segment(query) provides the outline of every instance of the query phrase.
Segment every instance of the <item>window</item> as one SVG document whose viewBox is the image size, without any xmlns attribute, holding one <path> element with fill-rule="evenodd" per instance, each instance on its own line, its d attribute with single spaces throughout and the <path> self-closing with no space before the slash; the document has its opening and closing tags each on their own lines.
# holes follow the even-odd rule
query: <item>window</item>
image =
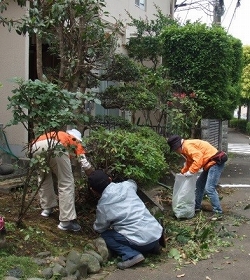
<svg viewBox="0 0 250 280">
<path fill-rule="evenodd" d="M 135 5 L 137 6 L 141 9 L 145 11 L 146 9 L 146 0 L 135 0 Z"/>
</svg>

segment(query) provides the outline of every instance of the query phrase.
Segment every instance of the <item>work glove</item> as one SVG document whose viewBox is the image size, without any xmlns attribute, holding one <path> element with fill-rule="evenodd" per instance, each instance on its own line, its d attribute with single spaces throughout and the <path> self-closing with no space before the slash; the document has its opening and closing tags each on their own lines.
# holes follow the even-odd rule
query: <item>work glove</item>
<svg viewBox="0 0 250 280">
<path fill-rule="evenodd" d="M 83 154 L 79 156 L 78 160 L 80 164 L 82 169 L 85 170 L 89 169 L 91 166 L 90 162 L 88 161 L 85 155 L 86 154 Z"/>
<path fill-rule="evenodd" d="M 89 162 L 84 154 L 83 154 L 78 158 L 79 164 L 80 162 L 81 167 L 84 171 L 87 176 L 89 176 L 94 170 L 94 169 L 90 162 Z"/>
<path fill-rule="evenodd" d="M 186 176 L 184 177 L 190 177 L 194 175 L 194 173 L 192 173 L 189 171 L 188 171 L 182 175 Z"/>
</svg>

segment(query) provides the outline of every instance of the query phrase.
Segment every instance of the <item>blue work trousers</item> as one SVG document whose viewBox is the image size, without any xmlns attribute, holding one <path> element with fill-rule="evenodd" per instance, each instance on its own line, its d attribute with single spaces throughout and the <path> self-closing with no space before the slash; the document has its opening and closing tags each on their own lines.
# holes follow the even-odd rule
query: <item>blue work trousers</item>
<svg viewBox="0 0 250 280">
<path fill-rule="evenodd" d="M 124 236 L 112 229 L 108 230 L 104 231 L 106 232 L 101 233 L 102 238 L 105 240 L 107 247 L 113 251 L 122 258 L 122 261 L 125 261 L 141 253 L 149 253 L 154 247 L 158 245 L 158 240 L 146 245 L 140 246 L 133 244 L 130 243 Z"/>
<path fill-rule="evenodd" d="M 209 170 L 205 171 L 205 170 L 201 173 L 197 180 L 196 185 L 196 195 L 195 208 L 200 210 L 202 201 L 205 193 L 207 194 L 209 198 L 212 205 L 212 209 L 214 213 L 222 213 L 222 209 L 220 203 L 219 196 L 217 192 L 216 187 L 219 181 L 222 172 L 224 168 L 225 163 L 219 165 L 217 164 L 216 164 L 210 167 Z"/>
</svg>

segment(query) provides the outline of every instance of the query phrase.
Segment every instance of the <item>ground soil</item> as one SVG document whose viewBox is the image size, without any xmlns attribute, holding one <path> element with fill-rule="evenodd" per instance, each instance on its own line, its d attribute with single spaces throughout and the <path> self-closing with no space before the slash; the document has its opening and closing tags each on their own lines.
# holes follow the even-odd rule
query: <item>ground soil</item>
<svg viewBox="0 0 250 280">
<path fill-rule="evenodd" d="M 22 256 L 33 256 L 42 251 L 50 251 L 53 253 L 57 254 L 65 252 L 73 248 L 82 250 L 93 239 L 99 237 L 94 231 L 92 226 L 95 218 L 95 210 L 96 200 L 90 197 L 88 193 L 83 189 L 78 188 L 76 192 L 76 205 L 78 216 L 78 222 L 82 225 L 82 230 L 76 233 L 72 233 L 59 230 L 57 226 L 59 222 L 58 220 L 59 212 L 56 208 L 49 218 L 45 218 L 40 215 L 41 211 L 38 197 L 36 197 L 18 225 L 17 222 L 20 215 L 20 211 L 22 203 L 22 190 L 17 190 L 7 194 L 0 194 L 0 215 L 4 216 L 6 224 L 7 235 L 6 236 L 6 250 L 11 253 Z M 26 206 L 33 194 L 31 193 L 26 196 L 25 204 Z"/>
<path fill-rule="evenodd" d="M 41 211 L 38 196 L 36 196 L 29 208 L 23 217 L 21 223 L 17 223 L 20 213 L 23 197 L 23 193 L 22 189 L 18 189 L 6 194 L 0 194 L 0 215 L 4 216 L 6 223 L 6 227 L 7 231 L 6 240 L 7 247 L 5 249 L 8 253 L 12 253 L 18 256 L 36 256 L 38 252 L 49 251 L 56 255 L 65 254 L 72 248 L 82 250 L 94 239 L 99 235 L 93 231 L 93 225 L 95 218 L 95 212 L 97 201 L 89 192 L 87 187 L 78 185 L 76 188 L 76 208 L 78 217 L 77 219 L 82 227 L 81 232 L 73 233 L 62 231 L 57 228 L 59 212 L 57 208 L 49 218 L 45 218 L 40 215 Z M 163 212 L 165 222 L 169 219 L 175 219 L 171 207 L 171 200 L 172 190 L 159 186 L 155 186 L 151 191 L 147 191 L 148 197 L 139 192 L 141 198 L 149 209 L 155 208 L 156 211 Z M 211 207 L 209 202 L 204 199 L 203 208 L 208 215 L 211 214 Z M 33 191 L 26 195 L 25 203 L 26 207 L 33 195 Z M 220 190 L 221 197 L 228 195 L 232 190 Z M 226 205 L 222 204 L 225 213 L 227 212 Z M 162 207 L 164 210 L 160 211 L 157 205 Z"/>
</svg>

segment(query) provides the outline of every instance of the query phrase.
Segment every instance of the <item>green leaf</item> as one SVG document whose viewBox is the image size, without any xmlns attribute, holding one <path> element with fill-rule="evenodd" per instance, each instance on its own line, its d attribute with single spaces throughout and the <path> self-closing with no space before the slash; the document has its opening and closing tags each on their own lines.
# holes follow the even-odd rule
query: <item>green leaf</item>
<svg viewBox="0 0 250 280">
<path fill-rule="evenodd" d="M 170 258 L 174 258 L 175 260 L 179 260 L 181 257 L 179 250 L 175 248 L 174 248 L 170 249 L 170 250 L 168 254 L 169 259 Z"/>
</svg>

